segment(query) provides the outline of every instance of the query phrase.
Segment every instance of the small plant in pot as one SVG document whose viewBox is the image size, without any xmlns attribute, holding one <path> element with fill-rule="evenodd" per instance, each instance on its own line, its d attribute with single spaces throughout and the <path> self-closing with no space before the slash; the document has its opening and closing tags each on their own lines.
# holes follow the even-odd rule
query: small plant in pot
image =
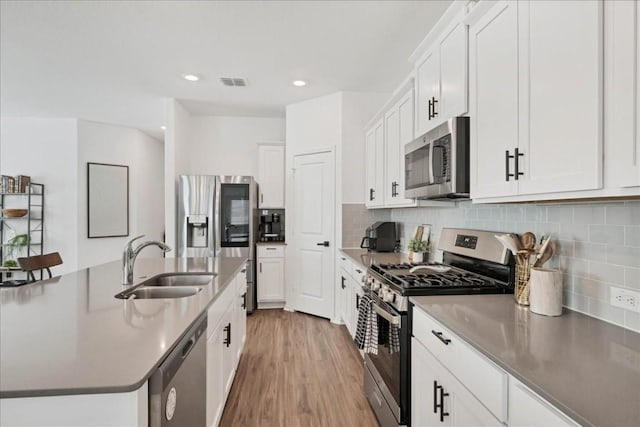
<svg viewBox="0 0 640 427">
<path fill-rule="evenodd" d="M 408 248 L 409 252 L 408 257 L 410 261 L 416 263 L 423 262 L 424 258 L 424 254 L 428 251 L 428 242 L 423 240 L 417 240 L 414 238 L 409 241 Z"/>
<path fill-rule="evenodd" d="M 13 258 L 14 254 L 19 254 L 20 249 L 27 246 L 29 243 L 29 234 L 18 234 L 13 237 L 6 242 L 7 254 L 7 258 L 3 263 L 3 267 L 17 267 L 18 265 L 17 261 Z"/>
</svg>

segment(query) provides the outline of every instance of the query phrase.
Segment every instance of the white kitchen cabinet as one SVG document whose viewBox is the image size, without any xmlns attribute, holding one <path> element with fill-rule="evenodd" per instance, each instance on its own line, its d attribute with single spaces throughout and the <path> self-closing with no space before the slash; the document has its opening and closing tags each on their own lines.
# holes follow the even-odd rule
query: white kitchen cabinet
<svg viewBox="0 0 640 427">
<path fill-rule="evenodd" d="M 206 351 L 206 388 L 207 392 L 206 403 L 206 426 L 213 427 L 218 425 L 228 396 L 231 388 L 243 346 L 246 333 L 246 311 L 240 308 L 239 292 L 243 284 L 246 289 L 246 270 L 239 272 L 233 280 L 217 298 L 208 310 L 208 317 Z"/>
<path fill-rule="evenodd" d="M 405 144 L 413 140 L 414 114 L 414 91 L 411 87 L 392 108 L 385 114 L 384 119 L 386 163 L 384 168 L 385 172 L 384 197 L 384 204 L 388 207 L 392 207 L 415 206 L 415 199 L 404 199 L 405 173 L 404 148 Z"/>
<path fill-rule="evenodd" d="M 366 179 L 366 193 L 365 197 L 367 207 L 380 207 L 384 206 L 384 167 L 385 163 L 384 158 L 384 121 L 381 119 L 372 126 L 370 130 L 366 133 L 365 146 L 365 155 L 366 163 L 365 167 Z"/>
<path fill-rule="evenodd" d="M 280 308 L 284 306 L 285 299 L 284 254 L 284 246 L 280 245 L 259 245 L 257 253 L 258 268 L 257 277 L 257 292 L 258 308 Z"/>
<path fill-rule="evenodd" d="M 440 425 L 440 404 L 444 404 L 444 411 L 450 414 L 444 417 L 444 425 L 465 426 L 555 427 L 576 427 L 577 425 L 552 405 L 512 376 L 508 374 L 446 327 L 438 322 L 418 307 L 414 307 L 412 323 L 411 384 L 412 392 L 412 424 L 421 426 Z"/>
<path fill-rule="evenodd" d="M 460 382 L 447 371 L 419 340 L 412 338 L 412 346 L 411 411 L 412 425 L 423 426 L 464 427 L 472 426 L 479 427 L 499 427 L 503 426 Z"/>
<path fill-rule="evenodd" d="M 207 349 L 206 376 L 207 380 L 206 395 L 206 423 L 208 427 L 217 426 L 221 417 L 225 402 L 224 383 L 222 362 L 223 360 L 223 337 L 224 333 L 223 329 L 225 325 L 220 324 L 213 326 L 208 324 L 208 331 L 211 331 L 207 338 Z"/>
<path fill-rule="evenodd" d="M 499 2 L 470 28 L 470 98 L 471 134 L 471 195 L 473 199 L 598 189 L 602 187 L 602 82 L 603 5 L 601 1 L 586 2 L 564 1 Z"/>
<path fill-rule="evenodd" d="M 258 170 L 259 208 L 272 208 L 284 209 L 285 180 L 285 148 L 283 144 L 260 144 L 258 148 L 258 153 L 259 165 Z"/>
<path fill-rule="evenodd" d="M 607 185 L 611 187 L 629 187 L 640 186 L 640 79 L 638 70 L 640 70 L 640 4 L 636 1 L 611 1 L 605 3 L 605 76 L 606 80 L 605 128 L 605 143 L 606 175 Z"/>
<path fill-rule="evenodd" d="M 450 24 L 416 64 L 416 120 L 415 127 L 416 135 L 421 135 L 452 117 L 462 115 L 467 112 L 467 68 L 468 28 L 460 15 L 455 19 Z"/>
<path fill-rule="evenodd" d="M 236 279 L 236 293 L 234 311 L 235 324 L 234 333 L 234 348 L 237 355 L 236 365 L 239 360 L 243 350 L 246 339 L 246 319 L 247 321 L 246 302 L 247 285 L 246 276 L 246 267 L 238 275 Z"/>
<path fill-rule="evenodd" d="M 559 412 L 545 400 L 514 378 L 510 376 L 509 385 L 509 427 L 577 427 L 578 425 Z"/>
</svg>

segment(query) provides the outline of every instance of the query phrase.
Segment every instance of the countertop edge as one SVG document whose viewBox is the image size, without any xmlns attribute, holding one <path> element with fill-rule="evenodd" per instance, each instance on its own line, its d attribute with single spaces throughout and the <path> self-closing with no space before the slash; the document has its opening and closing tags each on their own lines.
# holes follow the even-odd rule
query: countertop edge
<svg viewBox="0 0 640 427">
<path fill-rule="evenodd" d="M 171 346 L 169 346 L 161 358 L 154 363 L 144 376 L 139 380 L 132 384 L 118 386 L 59 389 L 9 390 L 0 390 L 0 399 L 63 396 L 99 394 L 108 394 L 125 393 L 137 390 L 147 381 L 164 360 L 176 347 L 186 332 L 198 322 L 211 306 L 226 289 L 232 283 L 232 279 L 240 272 L 248 260 L 248 256 L 235 257 L 245 260 L 240 262 L 234 273 L 228 276 L 226 283 L 220 286 L 220 291 L 207 303 L 203 309 L 189 324 L 182 333 Z M 167 274 L 165 273 L 159 273 L 156 275 Z"/>
</svg>

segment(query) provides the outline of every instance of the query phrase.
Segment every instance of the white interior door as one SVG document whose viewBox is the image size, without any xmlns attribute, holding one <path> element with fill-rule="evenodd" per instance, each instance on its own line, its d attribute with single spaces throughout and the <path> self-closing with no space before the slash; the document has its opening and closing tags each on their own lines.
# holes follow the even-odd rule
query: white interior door
<svg viewBox="0 0 640 427">
<path fill-rule="evenodd" d="M 335 192 L 334 157 L 332 152 L 294 156 L 293 193 L 293 238 L 294 260 L 292 292 L 294 296 L 293 308 L 298 311 L 332 319 L 334 296 L 333 290 L 334 276 L 334 236 Z"/>
</svg>

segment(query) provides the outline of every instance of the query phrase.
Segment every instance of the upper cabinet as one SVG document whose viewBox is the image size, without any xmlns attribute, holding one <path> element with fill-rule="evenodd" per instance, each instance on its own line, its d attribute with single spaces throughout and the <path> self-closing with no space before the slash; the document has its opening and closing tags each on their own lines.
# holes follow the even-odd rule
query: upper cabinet
<svg viewBox="0 0 640 427">
<path fill-rule="evenodd" d="M 260 208 L 275 208 L 284 209 L 285 167 L 285 148 L 283 144 L 260 144 L 258 148 L 259 169 L 258 174 L 259 198 L 258 204 Z"/>
<path fill-rule="evenodd" d="M 607 88 L 605 104 L 605 140 L 606 178 L 612 187 L 627 187 L 640 186 L 640 54 L 640 4 L 636 1 L 611 1 L 605 3 L 605 87 Z"/>
<path fill-rule="evenodd" d="M 602 70 L 603 2 L 547 1 L 515 2 L 497 2 L 481 19 L 472 24 L 469 32 L 471 144 L 471 195 L 474 199 L 598 189 L 602 187 L 603 175 L 602 155 L 603 149 L 603 75 Z"/>
<path fill-rule="evenodd" d="M 404 148 L 405 144 L 413 140 L 414 114 L 414 104 L 413 87 L 404 94 L 398 102 L 385 113 L 384 119 L 386 163 L 385 171 L 384 194 L 385 205 L 390 207 L 401 206 L 413 206 L 416 201 L 404 198 L 405 178 L 405 167 Z"/>
<path fill-rule="evenodd" d="M 366 171 L 366 206 L 370 208 L 375 207 L 384 207 L 384 155 L 384 120 L 380 119 L 366 133 L 365 145 Z"/>
<path fill-rule="evenodd" d="M 416 63 L 415 73 L 416 77 L 415 85 L 416 91 L 416 112 L 415 129 L 416 135 L 421 135 L 452 117 L 465 114 L 467 110 L 467 53 L 468 27 L 463 22 L 461 16 L 449 25 Z"/>
</svg>

